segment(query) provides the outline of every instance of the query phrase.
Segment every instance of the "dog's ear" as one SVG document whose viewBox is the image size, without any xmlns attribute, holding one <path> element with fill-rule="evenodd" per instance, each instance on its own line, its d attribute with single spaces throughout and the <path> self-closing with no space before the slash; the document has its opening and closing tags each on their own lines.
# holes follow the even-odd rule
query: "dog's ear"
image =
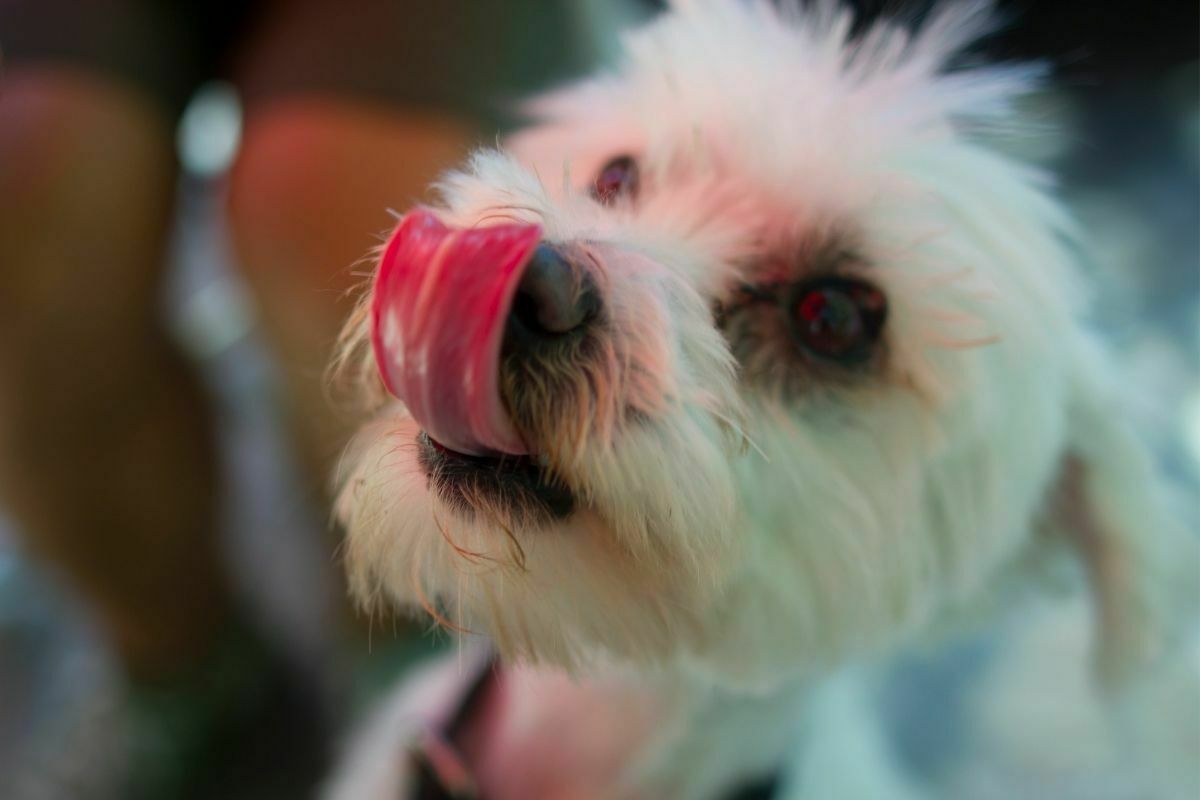
<svg viewBox="0 0 1200 800">
<path fill-rule="evenodd" d="M 1200 607 L 1200 540 L 1171 512 L 1166 488 L 1146 445 L 1135 436 L 1128 419 L 1103 381 L 1090 381 L 1077 387 L 1070 415 L 1069 449 L 1063 460 L 1052 505 L 1053 526 L 1080 558 L 1094 598 L 1094 617 L 1098 625 L 1095 648 L 1097 675 L 1103 687 L 1116 691 L 1164 656 L 1174 639 Z"/>
</svg>

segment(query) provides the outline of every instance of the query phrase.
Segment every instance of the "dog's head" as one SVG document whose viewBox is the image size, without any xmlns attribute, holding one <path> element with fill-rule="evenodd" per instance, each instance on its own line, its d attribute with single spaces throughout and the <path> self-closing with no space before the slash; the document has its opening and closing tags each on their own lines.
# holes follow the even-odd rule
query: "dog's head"
<svg viewBox="0 0 1200 800">
<path fill-rule="evenodd" d="M 627 39 L 620 69 L 535 103 L 538 124 L 497 150 L 484 150 L 440 183 L 441 205 L 405 214 L 381 255 L 373 290 L 348 330 L 348 342 L 386 402 L 349 453 L 340 504 L 353 587 L 366 602 L 383 596 L 428 609 L 447 625 L 489 633 L 507 655 L 572 665 L 599 655 L 647 663 L 687 657 L 726 675 L 750 679 L 825 666 L 909 635 L 943 611 L 971 603 L 1028 549 L 1036 531 L 1058 524 L 1092 557 L 1114 629 L 1135 625 L 1145 604 L 1128 577 L 1104 576 L 1105 562 L 1139 570 L 1134 528 L 1142 500 L 1090 502 L 1102 487 L 1144 483 L 1143 457 L 1111 423 L 1096 376 L 1103 372 L 1077 321 L 1083 291 L 1065 241 L 1069 224 L 1037 175 L 971 141 L 977 125 L 1012 124 L 1007 103 L 1037 76 L 1028 66 L 947 71 L 950 60 L 989 27 L 986 3 L 946 5 L 913 35 L 885 23 L 851 40 L 849 14 L 828 3 L 781 12 L 767 2 L 688 1 Z M 1087 507 L 1079 513 L 1046 511 L 1055 486 Z M 1113 476 L 1094 466 L 1120 454 Z"/>
</svg>

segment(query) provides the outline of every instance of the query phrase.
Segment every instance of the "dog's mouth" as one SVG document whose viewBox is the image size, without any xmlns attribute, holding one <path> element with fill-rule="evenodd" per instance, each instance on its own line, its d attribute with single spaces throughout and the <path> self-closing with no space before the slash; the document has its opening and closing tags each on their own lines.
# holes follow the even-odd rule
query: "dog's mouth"
<svg viewBox="0 0 1200 800">
<path fill-rule="evenodd" d="M 537 525 L 568 518 L 578 505 L 572 489 L 535 456 L 503 454 L 495 457 L 465 454 L 447 447 L 422 431 L 417 435 L 418 459 L 433 492 L 457 513 L 470 517 L 480 513 L 497 515 L 503 520 L 518 525 Z"/>
</svg>

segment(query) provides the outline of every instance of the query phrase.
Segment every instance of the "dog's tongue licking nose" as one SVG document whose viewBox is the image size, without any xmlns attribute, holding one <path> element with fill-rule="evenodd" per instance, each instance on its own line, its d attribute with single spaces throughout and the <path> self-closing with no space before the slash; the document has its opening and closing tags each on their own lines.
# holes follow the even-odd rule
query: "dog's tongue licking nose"
<svg viewBox="0 0 1200 800">
<path fill-rule="evenodd" d="M 506 321 L 520 277 L 542 234 L 536 225 L 510 225 L 465 229 L 448 228 L 429 212 L 417 210 L 404 216 L 386 245 L 377 274 L 372 301 L 372 343 L 379 370 L 389 391 L 404 401 L 413 417 L 435 441 L 453 450 L 473 455 L 522 454 L 529 452 L 513 426 L 499 392 L 500 348 Z"/>
</svg>

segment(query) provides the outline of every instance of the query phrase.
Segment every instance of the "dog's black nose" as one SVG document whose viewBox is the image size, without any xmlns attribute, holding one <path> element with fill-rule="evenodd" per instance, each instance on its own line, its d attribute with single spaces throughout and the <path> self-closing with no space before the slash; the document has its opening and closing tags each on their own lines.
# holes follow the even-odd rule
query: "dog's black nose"
<svg viewBox="0 0 1200 800">
<path fill-rule="evenodd" d="M 551 340 L 581 329 L 594 319 L 600 309 L 600 301 L 592 279 L 580 265 L 554 246 L 542 243 L 537 247 L 518 285 L 508 320 L 509 338 L 541 340 Z"/>
</svg>

